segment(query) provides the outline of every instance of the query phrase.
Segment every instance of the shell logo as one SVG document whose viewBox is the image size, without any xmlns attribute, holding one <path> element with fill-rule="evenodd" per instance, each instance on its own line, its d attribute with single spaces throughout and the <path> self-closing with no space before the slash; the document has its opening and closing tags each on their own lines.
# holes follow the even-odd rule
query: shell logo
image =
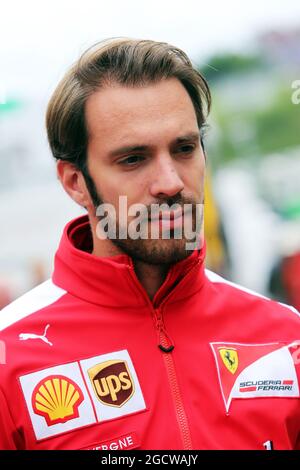
<svg viewBox="0 0 300 470">
<path fill-rule="evenodd" d="M 42 416 L 46 419 L 47 425 L 50 426 L 60 423 L 64 423 L 79 416 L 78 409 L 84 398 L 82 391 L 77 384 L 67 377 L 59 375 L 54 376 L 49 376 L 40 381 L 34 389 L 32 396 L 32 405 L 35 413 Z"/>
</svg>

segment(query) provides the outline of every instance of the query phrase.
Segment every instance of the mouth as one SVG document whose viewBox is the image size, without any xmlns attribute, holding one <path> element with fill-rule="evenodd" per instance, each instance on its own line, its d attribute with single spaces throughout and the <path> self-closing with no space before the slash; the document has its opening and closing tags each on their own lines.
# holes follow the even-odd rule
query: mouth
<svg viewBox="0 0 300 470">
<path fill-rule="evenodd" d="M 187 218 L 190 218 L 192 214 L 192 210 L 183 210 L 183 208 L 179 208 L 174 211 L 164 211 L 149 218 L 149 223 L 153 226 L 158 226 L 160 230 L 164 231 L 175 230 L 181 230 L 181 234 L 184 227 L 184 222 L 185 224 Z"/>
</svg>

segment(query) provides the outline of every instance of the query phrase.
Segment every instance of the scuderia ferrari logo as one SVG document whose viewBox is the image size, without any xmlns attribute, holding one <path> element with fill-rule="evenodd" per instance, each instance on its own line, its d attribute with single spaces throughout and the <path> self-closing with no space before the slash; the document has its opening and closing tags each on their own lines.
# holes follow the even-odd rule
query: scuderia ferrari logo
<svg viewBox="0 0 300 470">
<path fill-rule="evenodd" d="M 236 349 L 229 349 L 221 348 L 220 350 L 219 348 L 219 353 L 226 368 L 233 374 L 237 371 L 238 365 L 238 354 Z"/>
<path fill-rule="evenodd" d="M 134 383 L 129 370 L 125 361 L 119 360 L 110 360 L 88 369 L 88 374 L 92 384 L 95 393 L 98 399 L 104 404 L 117 407 L 123 406 L 132 396 L 134 392 Z"/>
<path fill-rule="evenodd" d="M 274 397 L 291 398 L 299 398 L 299 388 L 294 359 L 294 350 L 296 342 L 291 343 L 277 342 L 278 343 L 253 344 L 222 342 L 212 342 L 210 344 L 215 359 L 221 392 L 227 414 L 234 399 L 250 399 Z"/>
</svg>

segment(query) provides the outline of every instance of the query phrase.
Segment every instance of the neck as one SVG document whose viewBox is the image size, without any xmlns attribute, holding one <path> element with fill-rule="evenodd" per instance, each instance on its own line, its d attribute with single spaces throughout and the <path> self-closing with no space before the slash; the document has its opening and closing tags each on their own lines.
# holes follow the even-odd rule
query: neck
<svg viewBox="0 0 300 470">
<path fill-rule="evenodd" d="M 134 266 L 136 275 L 146 291 L 151 301 L 160 287 L 163 283 L 167 275 L 170 266 L 158 265 L 152 265 L 139 261 L 135 261 Z"/>
</svg>

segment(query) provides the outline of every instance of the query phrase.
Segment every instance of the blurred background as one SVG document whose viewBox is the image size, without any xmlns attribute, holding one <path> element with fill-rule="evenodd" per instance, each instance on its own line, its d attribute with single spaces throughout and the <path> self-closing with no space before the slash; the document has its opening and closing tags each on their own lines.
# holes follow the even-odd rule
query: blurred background
<svg viewBox="0 0 300 470">
<path fill-rule="evenodd" d="M 45 110 L 52 91 L 66 70 L 88 46 L 106 37 L 127 36 L 167 41 L 185 50 L 208 81 L 212 89 L 213 105 L 205 140 L 208 162 L 206 197 L 206 236 L 208 247 L 207 266 L 239 284 L 300 308 L 300 0 L 273 0 L 242 2 L 237 0 L 200 2 L 195 0 L 156 0 L 98 1 L 54 0 L 34 1 L 0 0 L 0 245 L 0 308 L 27 290 L 50 276 L 53 266 L 53 257 L 65 223 L 82 212 L 62 190 L 56 178 L 55 166 L 48 148 L 44 123 Z"/>
</svg>

